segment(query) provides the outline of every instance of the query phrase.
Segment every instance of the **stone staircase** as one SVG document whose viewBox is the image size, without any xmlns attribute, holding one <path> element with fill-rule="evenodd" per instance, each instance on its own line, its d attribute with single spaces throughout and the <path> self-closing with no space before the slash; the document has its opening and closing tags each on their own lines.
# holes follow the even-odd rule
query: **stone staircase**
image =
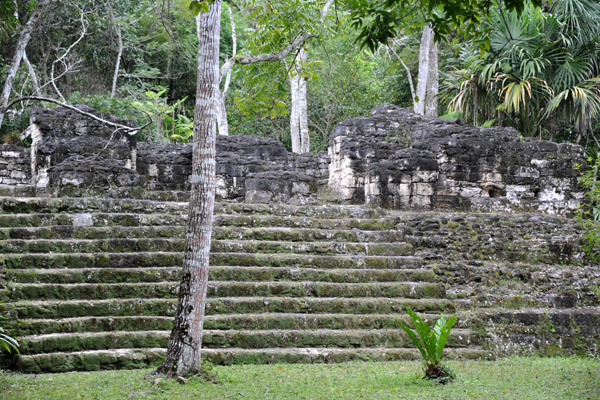
<svg viewBox="0 0 600 400">
<path fill-rule="evenodd" d="M 203 355 L 214 363 L 323 362 L 412 359 L 420 356 L 394 322 L 405 319 L 406 305 L 430 318 L 456 311 L 437 275 L 416 252 L 398 221 L 380 210 L 348 205 L 306 206 L 253 204 L 221 202 L 216 205 Z M 3 272 L 0 313 L 10 317 L 2 324 L 22 342 L 21 356 L 16 359 L 4 358 L 3 363 L 27 372 L 131 368 L 157 364 L 163 358 L 175 312 L 188 203 L 164 200 L 184 200 L 185 196 L 153 193 L 146 199 L 26 198 L 0 197 L 0 254 Z M 486 358 L 481 336 L 459 321 L 449 341 L 449 357 Z"/>
</svg>

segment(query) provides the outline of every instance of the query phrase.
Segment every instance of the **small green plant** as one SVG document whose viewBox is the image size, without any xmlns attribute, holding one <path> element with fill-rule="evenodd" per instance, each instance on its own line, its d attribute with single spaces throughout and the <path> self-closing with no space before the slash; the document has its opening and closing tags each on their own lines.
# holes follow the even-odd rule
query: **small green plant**
<svg viewBox="0 0 600 400">
<path fill-rule="evenodd" d="M 577 217 L 584 227 L 585 231 L 583 238 L 583 246 L 587 256 L 591 261 L 600 262 L 600 181 L 599 177 L 600 165 L 600 152 L 594 161 L 591 156 L 587 160 L 590 168 L 582 172 L 578 180 L 581 186 L 586 190 L 585 195 L 588 201 L 584 204 L 581 204 L 577 213 Z M 578 171 L 582 169 L 582 165 L 576 164 L 575 167 Z"/>
<path fill-rule="evenodd" d="M 131 104 L 138 110 L 152 115 L 154 131 L 152 141 L 156 143 L 168 143 L 170 138 L 177 139 L 184 137 L 189 133 L 188 124 L 189 126 L 189 119 L 185 120 L 180 117 L 181 115 L 185 116 L 182 111 L 182 105 L 187 98 L 183 98 L 172 104 L 168 104 L 167 99 L 167 89 L 158 85 L 155 91 L 149 90 L 145 92 L 146 101 L 135 101 Z"/>
<path fill-rule="evenodd" d="M 400 328 L 404 330 L 421 353 L 426 364 L 424 370 L 425 374 L 424 378 L 434 380 L 440 383 L 445 384 L 451 382 L 455 376 L 453 372 L 449 367 L 441 365 L 441 360 L 443 356 L 443 351 L 452 328 L 456 322 L 456 314 L 447 319 L 442 315 L 436 322 L 432 328 L 425 322 L 409 307 L 407 307 L 407 312 L 414 325 L 414 331 L 400 321 L 396 321 Z"/>
<path fill-rule="evenodd" d="M 175 123 L 175 133 L 170 135 L 169 137 L 171 141 L 187 143 L 193 140 L 193 120 L 182 114 L 179 114 Z"/>
<path fill-rule="evenodd" d="M 0 327 L 0 347 L 4 348 L 8 353 L 12 353 L 13 349 L 18 355 L 19 353 L 19 349 L 18 351 L 19 343 L 14 338 L 5 333 L 5 332 L 4 328 Z M 0 319 L 4 320 L 8 318 L 0 316 Z"/>
</svg>

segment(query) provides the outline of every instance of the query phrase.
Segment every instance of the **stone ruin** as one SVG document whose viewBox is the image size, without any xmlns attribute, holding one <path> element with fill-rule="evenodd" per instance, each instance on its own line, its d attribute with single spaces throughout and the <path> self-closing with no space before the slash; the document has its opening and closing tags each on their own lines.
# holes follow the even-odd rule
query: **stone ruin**
<svg viewBox="0 0 600 400">
<path fill-rule="evenodd" d="M 366 117 L 353 118 L 338 125 L 331 134 L 328 151 L 315 154 L 292 154 L 274 139 L 258 136 L 218 137 L 216 150 L 218 198 L 211 250 L 211 278 L 203 355 L 215 363 L 334 362 L 353 360 L 399 360 L 416 356 L 394 323 L 407 304 L 427 316 L 457 312 L 460 321 L 449 342 L 449 357 L 486 358 L 511 354 L 600 354 L 600 269 L 590 264 L 582 249 L 582 229 L 570 216 L 584 199 L 573 165 L 584 162 L 582 147 L 521 137 L 514 129 L 471 127 L 456 120 L 426 119 L 401 108 L 383 104 Z M 191 144 L 145 144 L 65 108 L 31 111 L 31 148 L 0 144 L 0 295 L 9 301 L 0 304 L 0 313 L 10 316 L 5 325 L 23 343 L 19 360 L 0 358 L 0 365 L 32 372 L 141 367 L 161 361 L 174 313 L 185 234 L 191 167 Z M 131 122 L 100 114 L 102 118 L 132 126 Z"/>
<path fill-rule="evenodd" d="M 583 198 L 583 192 L 577 185 L 576 163 L 583 163 L 583 150 L 580 146 L 522 137 L 512 128 L 465 126 L 458 120 L 426 119 L 399 107 L 384 105 L 374 109 L 368 117 L 353 118 L 338 125 L 332 132 L 327 153 L 291 154 L 275 139 L 259 136 L 219 136 L 217 142 L 217 195 L 219 199 L 263 203 L 311 204 L 321 201 L 353 203 L 395 209 L 452 209 L 494 211 L 539 211 L 550 214 L 567 215 L 575 210 Z M 112 128 L 63 108 L 47 110 L 37 108 L 31 112 L 31 150 L 2 144 L 0 184 L 5 187 L 33 186 L 37 194 L 69 195 L 102 193 L 122 197 L 145 191 L 190 190 L 191 144 L 162 145 L 137 142 L 135 136 L 115 134 Z M 107 115 L 100 116 L 123 124 L 132 124 Z"/>
</svg>

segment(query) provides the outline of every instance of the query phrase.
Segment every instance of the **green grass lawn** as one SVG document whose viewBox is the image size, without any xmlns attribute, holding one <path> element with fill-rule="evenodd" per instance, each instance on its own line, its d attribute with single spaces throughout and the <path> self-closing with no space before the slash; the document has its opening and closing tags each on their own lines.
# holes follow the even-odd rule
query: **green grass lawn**
<svg viewBox="0 0 600 400">
<path fill-rule="evenodd" d="M 193 377 L 187 385 L 168 380 L 156 382 L 154 378 L 145 378 L 144 374 L 152 370 L 135 370 L 33 375 L 4 372 L 0 373 L 0 398 L 25 400 L 76 399 L 252 399 L 478 399 L 579 399 L 600 399 L 600 360 L 581 358 L 511 358 L 494 361 L 448 361 L 448 365 L 456 371 L 457 378 L 454 383 L 444 386 L 421 380 L 421 365 L 417 362 L 361 363 L 298 365 L 278 364 L 272 365 L 243 365 L 214 368 L 220 383 L 212 384 Z"/>
</svg>

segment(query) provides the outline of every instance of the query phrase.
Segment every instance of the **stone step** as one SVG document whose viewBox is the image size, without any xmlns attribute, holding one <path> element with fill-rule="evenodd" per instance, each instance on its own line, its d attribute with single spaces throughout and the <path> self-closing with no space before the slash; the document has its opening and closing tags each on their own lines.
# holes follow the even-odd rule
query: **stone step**
<svg viewBox="0 0 600 400">
<path fill-rule="evenodd" d="M 0 227 L 8 228 L 13 227 L 33 227 L 60 226 L 64 225 L 78 227 L 132 226 L 143 226 L 186 225 L 187 215 L 158 213 L 149 214 L 143 213 L 108 213 L 102 212 L 90 213 L 86 212 L 84 213 L 40 213 L 0 214 Z"/>
<path fill-rule="evenodd" d="M 203 349 L 231 347 L 249 349 L 282 348 L 322 348 L 370 348 L 377 347 L 394 348 L 413 347 L 412 343 L 406 334 L 400 329 L 364 330 L 333 330 L 329 329 L 307 330 L 212 330 L 204 329 L 202 343 Z M 21 354 L 31 354 L 128 348 L 144 348 L 167 347 L 170 330 L 161 331 L 133 331 L 68 333 L 28 336 L 18 338 L 21 345 L 20 350 Z M 448 339 L 447 347 L 463 347 L 480 344 L 480 336 L 472 330 L 454 329 Z"/>
<path fill-rule="evenodd" d="M 214 227 L 212 240 L 255 240 L 304 242 L 311 241 L 377 242 L 402 242 L 404 235 L 402 231 L 392 230 L 375 231 L 299 228 L 275 227 L 246 228 L 240 227 Z M 0 228 L 0 240 L 29 240 L 42 239 L 46 240 L 55 239 L 61 240 L 74 239 L 164 238 L 185 238 L 187 228 L 183 226 L 156 225 L 152 226 L 124 227 L 119 226 L 111 227 L 74 226 L 66 225 L 54 225 L 56 226 L 34 227 Z"/>
<path fill-rule="evenodd" d="M 210 266 L 209 281 L 291 281 L 314 282 L 349 283 L 378 282 L 437 282 L 437 277 L 433 271 L 428 269 L 333 269 L 327 270 L 311 268 L 281 267 L 250 267 Z M 72 269 L 20 269 L 10 270 L 6 272 L 5 280 L 14 283 L 51 283 L 55 284 L 70 283 L 112 283 L 135 282 L 159 282 L 166 281 L 179 282 L 181 267 L 145 268 L 94 268 Z"/>
<path fill-rule="evenodd" d="M 470 298 L 454 300 L 456 303 L 461 305 L 461 309 L 472 310 L 492 308 L 497 308 L 514 309 L 512 310 L 535 308 L 560 309 L 569 309 L 583 307 L 600 306 L 600 296 L 592 295 L 581 295 L 581 293 L 572 292 L 546 293 L 542 296 L 538 293 L 508 294 L 493 294 L 486 291 Z"/>
<path fill-rule="evenodd" d="M 402 283 L 336 283 L 314 282 L 270 282 L 209 281 L 208 286 L 208 296 L 232 297 L 239 296 L 254 297 L 252 296 L 269 297 L 275 296 L 292 297 L 360 298 L 367 297 L 412 298 L 440 298 L 445 296 L 445 291 L 442 285 L 435 283 L 420 283 L 416 282 Z M 65 284 L 27 283 L 11 283 L 7 289 L 2 291 L 2 297 L 14 300 L 31 300 L 48 299 L 65 300 L 80 299 L 99 300 L 103 299 L 148 298 L 156 297 L 165 298 L 177 297 L 179 282 L 155 282 L 153 283 L 100 283 L 96 284 L 86 283 Z"/>
<path fill-rule="evenodd" d="M 203 357 L 217 365 L 247 364 L 290 363 L 336 363 L 352 361 L 384 361 L 417 360 L 421 357 L 417 349 L 403 348 L 361 348 L 355 349 L 325 348 L 246 349 L 231 348 L 227 349 L 207 349 L 202 352 Z M 129 369 L 156 366 L 165 358 L 165 348 L 147 348 L 145 349 L 124 349 L 68 352 L 31 355 L 23 355 L 18 358 L 14 367 L 19 370 L 27 373 L 79 371 L 87 371 L 107 369 Z M 449 359 L 490 359 L 490 352 L 479 347 L 471 346 L 467 348 L 450 348 L 445 351 L 445 357 Z M 6 360 L 3 365 L 10 365 Z"/>
<path fill-rule="evenodd" d="M 376 243 L 338 242 L 303 242 L 236 240 L 212 240 L 210 252 L 282 253 L 329 255 L 344 254 L 386 256 L 404 256 L 412 254 L 414 248 L 410 244 L 401 242 L 393 243 L 380 242 Z M 184 250 L 184 239 L 157 238 L 149 239 L 138 239 L 123 238 L 119 239 L 104 239 L 94 240 L 84 239 L 46 240 L 42 239 L 30 240 L 8 240 L 0 241 L 0 253 L 86 253 L 109 252 L 150 252 L 154 251 L 179 252 Z"/>
<path fill-rule="evenodd" d="M 502 308 L 478 310 L 480 319 L 494 325 L 496 329 L 508 330 L 515 334 L 536 334 L 540 336 L 551 334 L 556 335 L 574 335 L 580 338 L 588 337 L 596 340 L 600 339 L 600 307 L 583 307 L 581 308 L 558 309 L 552 308 L 528 308 L 513 310 Z"/>
<path fill-rule="evenodd" d="M 79 213 L 75 214 L 59 213 L 0 214 L 0 227 L 37 227 L 58 225 L 89 226 L 103 227 L 108 226 L 139 226 L 186 225 L 187 216 L 159 213 L 148 214 L 144 213 L 112 213 L 99 212 L 95 213 Z M 214 226 L 230 226 L 250 228 L 275 227 L 326 229 L 342 230 L 347 229 L 372 230 L 392 230 L 396 228 L 395 218 L 342 218 L 330 219 L 296 216 L 250 215 L 229 214 L 215 214 L 214 221 Z"/>
<path fill-rule="evenodd" d="M 65 197 L 58 198 L 12 197 L 0 197 L 0 212 L 4 214 L 41 213 L 89 213 L 93 212 L 114 213 L 142 213 L 146 214 L 157 213 L 179 214 L 187 216 L 188 206 L 187 202 L 170 202 L 134 199 L 71 198 Z M 257 214 L 287 216 L 307 216 L 313 218 L 380 218 L 386 214 L 384 210 L 355 205 L 298 205 L 276 204 L 258 204 L 227 202 L 215 202 L 215 214 L 241 214 L 252 215 Z"/>
<path fill-rule="evenodd" d="M 407 314 L 371 314 L 367 315 L 353 314 L 304 314 L 282 313 L 267 313 L 265 314 L 233 314 L 211 315 L 207 316 L 204 323 L 205 329 L 214 330 L 227 330 L 233 328 L 244 330 L 268 330 L 277 329 L 300 330 L 323 329 L 398 329 L 397 320 L 413 326 Z M 62 333 L 120 331 L 155 330 L 170 330 L 175 316 L 129 316 L 111 317 L 82 317 L 55 319 L 25 319 L 4 321 L 3 326 L 16 336 Z M 439 314 L 421 314 L 422 319 L 430 322 L 439 318 Z M 465 328 L 469 325 L 460 317 L 455 328 Z"/>
<path fill-rule="evenodd" d="M 328 269 L 400 269 L 423 268 L 423 259 L 419 257 L 409 256 L 314 255 L 304 254 L 258 254 L 231 252 L 210 253 L 210 265 L 248 266 L 267 267 L 306 267 Z M 87 253 L 53 254 L 46 253 L 8 254 L 0 255 L 0 259 L 7 269 L 34 269 L 49 268 L 53 269 L 110 268 L 132 268 L 145 267 L 149 268 L 179 266 L 183 264 L 183 252 L 145 252 L 111 253 Z"/>
<path fill-rule="evenodd" d="M 321 314 L 325 313 L 344 314 L 375 314 L 404 313 L 408 305 L 416 312 L 436 314 L 441 313 L 450 313 L 455 311 L 454 303 L 446 299 L 367 298 L 326 298 L 304 297 L 214 297 L 207 300 L 206 315 L 237 314 L 283 313 L 304 314 Z M 0 303 L 0 313 L 10 318 L 29 319 L 49 319 L 83 317 L 151 316 L 175 316 L 177 298 L 155 298 L 137 299 L 75 300 L 23 300 L 10 303 Z"/>
<path fill-rule="evenodd" d="M 0 184 L 0 196 L 17 197 L 15 196 L 24 197 L 34 197 L 36 194 L 35 187 L 30 185 L 18 185 L 18 186 L 6 184 Z"/>
<path fill-rule="evenodd" d="M 185 202 L 189 201 L 190 195 L 190 191 L 172 190 L 145 190 L 138 194 L 137 198 L 147 200 L 158 201 L 181 202 Z"/>
</svg>

